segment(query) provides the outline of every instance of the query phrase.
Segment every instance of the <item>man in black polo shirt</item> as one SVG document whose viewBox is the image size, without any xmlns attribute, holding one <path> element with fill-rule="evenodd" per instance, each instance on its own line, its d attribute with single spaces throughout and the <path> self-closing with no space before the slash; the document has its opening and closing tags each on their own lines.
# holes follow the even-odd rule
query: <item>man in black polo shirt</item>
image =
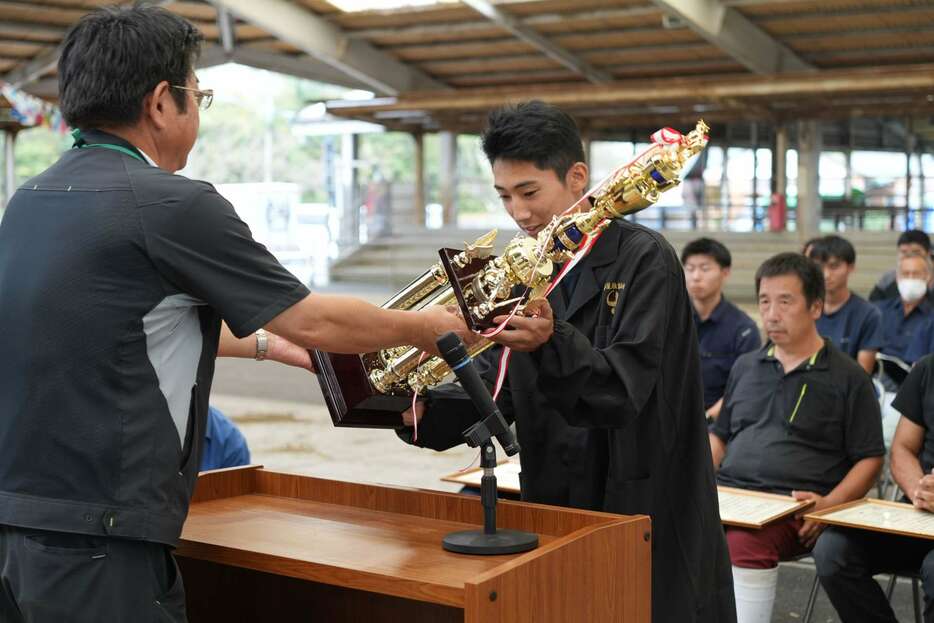
<svg viewBox="0 0 934 623">
<path fill-rule="evenodd" d="M 179 538 L 198 471 L 216 355 L 283 359 L 310 368 L 307 347 L 342 352 L 366 352 L 393 345 L 412 344 L 432 351 L 436 337 L 449 329 L 467 333 L 462 320 L 440 308 L 417 313 L 383 310 L 351 298 L 314 295 L 271 256 L 211 185 L 171 174 L 184 166 L 197 134 L 200 108 L 211 95 L 199 89 L 192 68 L 202 38 L 193 25 L 161 8 L 98 9 L 81 20 L 64 40 L 58 69 L 61 108 L 68 123 L 80 131 L 74 149 L 14 193 L 0 228 L 0 525 L 0 622 L 185 621 L 184 590 L 170 551 Z M 271 333 L 253 336 L 265 326 Z"/>
<path fill-rule="evenodd" d="M 882 464 L 883 449 L 879 409 L 869 377 L 855 362 L 818 334 L 814 321 L 820 316 L 824 292 L 822 275 L 815 264 L 798 253 L 782 253 L 766 261 L 756 272 L 756 286 L 759 308 L 769 341 L 761 350 L 741 356 L 734 367 L 727 385 L 723 407 L 709 437 L 715 467 L 719 467 L 718 482 L 726 486 L 791 495 L 800 500 L 814 500 L 816 510 L 863 497 L 873 484 Z M 727 527 L 727 539 L 733 566 L 738 622 L 768 621 L 774 601 L 778 562 L 808 551 L 820 535 L 819 525 L 793 517 L 758 530 Z"/>
<path fill-rule="evenodd" d="M 820 335 L 829 339 L 841 350 L 857 361 L 871 375 L 876 365 L 876 355 L 883 342 L 881 314 L 878 308 L 851 291 L 848 286 L 848 281 L 855 268 L 856 254 L 854 247 L 848 240 L 836 235 L 829 235 L 814 241 L 807 256 L 819 264 L 823 271 L 826 291 L 822 315 L 817 321 L 817 328 Z"/>
<path fill-rule="evenodd" d="M 702 238 L 689 242 L 682 251 L 681 260 L 685 274 L 687 288 L 693 308 L 693 318 L 697 331 L 700 350 L 702 376 L 704 385 L 704 406 L 708 419 L 714 419 L 718 416 L 722 403 L 722 397 L 730 371 L 738 356 L 761 347 L 761 340 L 758 328 L 753 320 L 745 313 L 726 299 L 722 293 L 723 286 L 731 271 L 731 256 L 729 251 L 721 242 L 708 238 Z"/>
<path fill-rule="evenodd" d="M 934 623 L 934 541 L 856 530 L 829 528 L 821 537 L 813 553 L 821 582 L 843 623 L 897 623 L 896 618 L 879 584 L 872 576 L 882 572 L 921 572 L 924 596 L 924 621 Z M 927 356 L 916 363 L 902 385 L 892 406 L 901 413 L 892 445 L 891 454 L 892 476 L 907 498 L 917 509 L 934 513 L 934 356 Z"/>
</svg>

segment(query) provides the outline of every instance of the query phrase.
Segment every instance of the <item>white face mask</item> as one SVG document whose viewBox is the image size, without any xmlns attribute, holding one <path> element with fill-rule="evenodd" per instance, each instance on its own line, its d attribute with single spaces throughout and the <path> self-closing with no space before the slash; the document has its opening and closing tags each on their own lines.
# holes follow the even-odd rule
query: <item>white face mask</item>
<svg viewBox="0 0 934 623">
<path fill-rule="evenodd" d="M 927 285 L 925 281 L 920 279 L 898 279 L 897 284 L 898 290 L 902 300 L 911 303 L 918 301 L 927 293 Z"/>
</svg>

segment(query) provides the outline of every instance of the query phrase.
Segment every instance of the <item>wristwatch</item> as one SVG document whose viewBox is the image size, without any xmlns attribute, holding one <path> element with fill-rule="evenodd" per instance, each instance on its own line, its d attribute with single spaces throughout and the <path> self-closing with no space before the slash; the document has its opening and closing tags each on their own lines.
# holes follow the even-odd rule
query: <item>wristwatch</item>
<svg viewBox="0 0 934 623">
<path fill-rule="evenodd" d="M 268 333 L 263 329 L 261 328 L 255 332 L 256 340 L 256 347 L 255 360 L 259 361 L 263 361 L 266 357 L 268 349 Z"/>
</svg>

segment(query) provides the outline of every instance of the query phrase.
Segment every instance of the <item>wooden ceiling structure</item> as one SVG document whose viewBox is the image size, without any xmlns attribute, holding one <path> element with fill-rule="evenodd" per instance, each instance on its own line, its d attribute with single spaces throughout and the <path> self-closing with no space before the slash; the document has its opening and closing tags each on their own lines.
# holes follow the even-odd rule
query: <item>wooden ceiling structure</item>
<svg viewBox="0 0 934 623">
<path fill-rule="evenodd" d="M 596 135 L 626 128 L 691 125 L 699 116 L 717 125 L 739 120 L 777 123 L 800 119 L 912 118 L 912 131 L 934 141 L 934 0 L 463 0 L 426 6 L 346 13 L 325 0 L 163 0 L 160 4 L 194 22 L 207 38 L 202 67 L 230 61 L 375 92 L 374 100 L 327 103 L 331 114 L 377 122 L 397 131 L 479 131 L 490 107 L 537 97 L 559 105 L 575 115 L 586 132 Z M 65 31 L 90 9 L 113 0 L 0 0 L 0 78 L 53 101 L 56 96 L 55 64 Z"/>
</svg>

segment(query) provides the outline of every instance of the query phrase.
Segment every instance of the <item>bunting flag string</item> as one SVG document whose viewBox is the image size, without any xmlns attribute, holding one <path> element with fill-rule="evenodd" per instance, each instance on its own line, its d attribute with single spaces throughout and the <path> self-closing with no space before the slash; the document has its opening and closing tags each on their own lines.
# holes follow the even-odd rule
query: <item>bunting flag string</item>
<svg viewBox="0 0 934 623">
<path fill-rule="evenodd" d="M 13 120 L 27 127 L 43 126 L 61 134 L 67 134 L 69 128 L 62 115 L 59 108 L 6 82 L 0 81 L 0 93 L 9 103 L 11 107 L 11 115 Z"/>
</svg>

